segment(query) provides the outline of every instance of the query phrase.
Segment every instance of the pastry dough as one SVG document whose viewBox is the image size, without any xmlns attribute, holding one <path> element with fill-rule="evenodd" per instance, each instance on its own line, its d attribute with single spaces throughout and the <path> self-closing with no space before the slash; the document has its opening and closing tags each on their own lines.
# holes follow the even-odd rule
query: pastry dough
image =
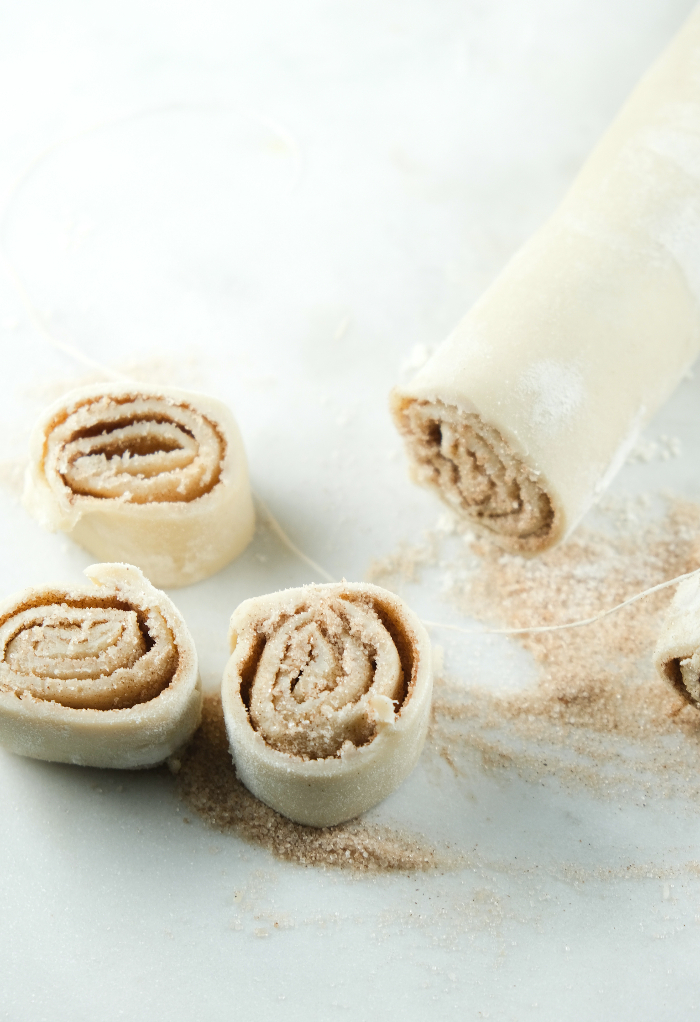
<svg viewBox="0 0 700 1022">
<path fill-rule="evenodd" d="M 406 440 L 414 479 L 435 489 L 449 505 L 489 531 L 508 551 L 534 555 L 565 537 L 621 467 L 640 430 L 672 391 L 700 349 L 700 7 L 633 93 L 588 160 L 556 213 L 515 257 L 409 385 L 394 390 L 391 403 L 396 424 Z"/>
<path fill-rule="evenodd" d="M 0 744 L 16 753 L 40 759 L 90 766 L 133 769 L 158 764 L 189 740 L 200 720 L 202 697 L 195 646 L 182 617 L 165 593 L 155 589 L 135 566 L 123 564 L 95 564 L 84 572 L 95 585 L 30 588 L 0 605 Z"/>
<path fill-rule="evenodd" d="M 379 803 L 405 779 L 418 761 L 428 726 L 432 688 L 431 650 L 427 633 L 418 618 L 398 597 L 375 585 L 340 583 L 304 586 L 244 601 L 234 612 L 230 627 L 231 656 L 222 682 L 222 701 L 226 726 L 238 776 L 255 796 L 293 821 L 318 827 L 333 825 L 353 817 Z"/>
<path fill-rule="evenodd" d="M 126 384 L 104 384 L 75 390 L 49 408 L 35 428 L 31 441 L 31 459 L 25 483 L 24 505 L 46 529 L 67 531 L 96 558 L 137 564 L 156 586 L 171 587 L 197 582 L 219 570 L 242 551 L 253 536 L 254 518 L 245 454 L 236 422 L 224 404 L 212 398 L 177 389 Z"/>
<path fill-rule="evenodd" d="M 695 576 L 685 580 L 679 585 L 668 611 L 654 654 L 654 662 L 659 675 L 673 686 L 680 695 L 690 703 L 700 708 L 700 579 Z"/>
</svg>

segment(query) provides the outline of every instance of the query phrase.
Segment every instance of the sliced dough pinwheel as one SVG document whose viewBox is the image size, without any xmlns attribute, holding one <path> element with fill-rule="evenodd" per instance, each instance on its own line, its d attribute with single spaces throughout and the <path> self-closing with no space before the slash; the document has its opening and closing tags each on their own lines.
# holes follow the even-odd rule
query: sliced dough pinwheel
<svg viewBox="0 0 700 1022">
<path fill-rule="evenodd" d="M 40 759 L 91 766 L 132 769 L 156 765 L 183 745 L 194 733 L 201 715 L 202 693 L 195 646 L 182 617 L 168 597 L 152 586 L 137 567 L 124 564 L 95 564 L 84 572 L 95 585 L 30 588 L 0 605 L 0 744 L 16 753 Z"/>
<path fill-rule="evenodd" d="M 695 576 L 681 582 L 668 610 L 654 653 L 654 663 L 660 677 L 669 683 L 689 703 L 700 709 L 700 579 Z"/>
<path fill-rule="evenodd" d="M 431 649 L 427 633 L 418 618 L 397 596 L 376 586 L 343 582 L 292 589 L 244 601 L 233 613 L 230 628 L 231 656 L 222 681 L 222 701 L 227 731 L 238 776 L 253 794 L 282 814 L 299 823 L 322 827 L 345 821 L 374 806 L 394 790 L 410 774 L 420 755 L 428 726 L 432 689 Z"/>
<path fill-rule="evenodd" d="M 254 518 L 245 454 L 237 426 L 229 410 L 217 399 L 172 388 L 117 384 L 104 384 L 75 390 L 49 408 L 36 426 L 31 441 L 31 459 L 25 484 L 24 505 L 46 529 L 67 531 L 95 557 L 137 564 L 156 585 L 168 587 L 194 583 L 218 571 L 241 552 L 253 536 Z"/>
<path fill-rule="evenodd" d="M 445 501 L 513 553 L 536 554 L 566 537 L 623 464 L 641 429 L 671 393 L 700 351 L 700 76 L 700 7 L 636 89 L 587 161 L 564 200 L 549 221 L 518 252 L 469 313 L 408 385 L 397 388 L 391 397 L 395 423 L 405 439 L 415 480 L 435 489 Z"/>
</svg>

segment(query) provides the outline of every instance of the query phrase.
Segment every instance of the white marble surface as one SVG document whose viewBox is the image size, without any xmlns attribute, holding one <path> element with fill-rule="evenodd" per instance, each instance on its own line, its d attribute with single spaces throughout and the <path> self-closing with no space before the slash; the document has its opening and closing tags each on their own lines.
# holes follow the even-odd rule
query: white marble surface
<svg viewBox="0 0 700 1022">
<path fill-rule="evenodd" d="M 299 545 L 336 577 L 363 578 L 370 562 L 433 526 L 440 510 L 429 495 L 410 486 L 385 399 L 405 364 L 441 339 L 522 240 L 545 218 L 630 88 L 690 10 L 689 0 L 469 0 L 243 2 L 4 3 L 0 4 L 0 192 L 6 195 L 0 241 L 25 290 L 24 299 L 6 264 L 0 273 L 0 333 L 4 378 L 0 413 L 2 594 L 45 580 L 77 579 L 91 558 L 62 537 L 45 534 L 24 514 L 11 484 L 35 415 L 60 388 L 89 376 L 91 367 L 52 345 L 26 304 L 39 311 L 47 331 L 98 364 L 211 391 L 234 408 L 247 444 L 254 485 Z M 700 1002 L 697 956 L 700 883 L 689 871 L 672 880 L 569 880 L 549 865 L 573 861 L 588 869 L 651 860 L 673 867 L 695 858 L 700 836 L 696 806 L 661 802 L 620 807 L 565 790 L 473 768 L 460 781 L 420 768 L 371 818 L 480 851 L 480 866 L 460 872 L 365 878 L 295 867 L 195 822 L 184 828 L 171 780 L 165 773 L 120 775 L 31 762 L 0 752 L 2 1019 L 34 1021 L 339 1019 L 668 1020 L 689 1019 Z M 310 571 L 261 528 L 250 550 L 216 578 L 172 594 L 195 633 L 206 687 L 216 688 L 225 661 L 227 617 L 242 597 L 312 580 Z M 628 466 L 616 484 L 617 492 L 666 487 L 699 496 L 698 382 L 687 380 L 647 433 L 680 435 L 684 457 Z M 533 670 L 519 648 L 499 643 L 506 683 L 520 684 Z M 411 596 L 426 618 L 452 614 L 427 580 Z M 465 642 L 446 642 L 450 670 L 474 671 Z"/>
</svg>

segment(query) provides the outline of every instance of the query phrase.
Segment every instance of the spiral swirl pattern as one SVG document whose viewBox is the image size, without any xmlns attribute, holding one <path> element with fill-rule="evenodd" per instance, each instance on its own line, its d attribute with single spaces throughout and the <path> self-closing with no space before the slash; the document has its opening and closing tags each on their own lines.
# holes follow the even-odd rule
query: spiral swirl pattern
<svg viewBox="0 0 700 1022">
<path fill-rule="evenodd" d="M 138 565 L 155 585 L 164 588 L 194 583 L 213 574 L 239 554 L 253 537 L 255 518 L 243 445 L 235 420 L 225 405 L 213 398 L 173 388 L 144 387 L 137 384 L 103 384 L 77 389 L 47 409 L 33 431 L 23 499 L 26 508 L 46 529 L 66 531 L 98 560 Z"/>
<path fill-rule="evenodd" d="M 265 640 L 250 688 L 250 719 L 271 748 L 309 759 L 325 758 L 339 754 L 346 743 L 356 747 L 364 745 L 376 735 L 378 723 L 393 719 L 395 706 L 399 707 L 405 693 L 404 673 L 395 643 L 373 607 L 368 603 L 356 603 L 312 592 L 295 611 L 261 623 L 258 632 Z"/>
<path fill-rule="evenodd" d="M 119 396 L 105 395 L 83 404 L 52 427 L 48 435 L 45 465 L 48 473 L 54 470 L 73 493 L 100 498 L 114 498 L 135 503 L 192 501 L 211 491 L 219 480 L 225 445 L 215 425 L 197 410 L 164 397 L 126 394 Z"/>
<path fill-rule="evenodd" d="M 437 489 L 441 497 L 456 510 L 495 534 L 502 546 L 520 553 L 534 552 L 546 546 L 554 525 L 554 513 L 550 499 L 539 483 L 537 477 L 514 454 L 498 431 L 484 422 L 480 417 L 439 401 L 409 401 L 401 410 L 401 429 L 407 443 L 417 481 Z"/>
<path fill-rule="evenodd" d="M 53 701 L 68 707 L 107 710 L 134 706 L 154 698 L 170 683 L 177 666 L 178 657 L 170 628 L 157 608 L 136 608 L 115 597 L 90 596 L 77 599 L 68 592 L 43 593 L 30 607 L 24 607 L 0 623 L 0 664 L 4 669 L 0 676 L 2 684 L 18 693 L 27 692 L 40 699 Z"/>
<path fill-rule="evenodd" d="M 137 567 L 122 562 L 91 565 L 85 572 L 93 584 L 67 587 L 46 586 L 28 589 L 0 604 L 0 744 L 18 754 L 44 760 L 116 769 L 139 769 L 160 763 L 187 742 L 197 727 L 201 716 L 202 694 L 195 646 L 183 619 L 166 594 L 154 588 Z"/>
<path fill-rule="evenodd" d="M 227 731 L 238 777 L 262 801 L 291 819 L 310 826 L 330 826 L 357 815 L 381 801 L 409 775 L 419 757 L 428 726 L 432 688 L 432 663 L 429 639 L 420 621 L 399 597 L 374 585 L 348 582 L 306 586 L 244 601 L 232 614 L 230 635 L 232 653 L 222 681 L 222 703 Z"/>
</svg>

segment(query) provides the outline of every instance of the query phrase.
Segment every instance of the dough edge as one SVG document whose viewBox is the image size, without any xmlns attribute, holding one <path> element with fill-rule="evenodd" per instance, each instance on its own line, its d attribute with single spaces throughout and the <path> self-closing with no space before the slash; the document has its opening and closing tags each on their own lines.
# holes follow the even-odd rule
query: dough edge
<svg viewBox="0 0 700 1022">
<path fill-rule="evenodd" d="M 93 556 L 105 562 L 135 563 L 155 585 L 168 588 L 192 584 L 211 576 L 239 555 L 249 545 L 255 530 L 255 513 L 250 488 L 246 455 L 237 421 L 226 405 L 214 397 L 179 388 L 133 383 L 91 384 L 71 391 L 46 408 L 32 431 L 22 502 L 30 515 L 49 531 L 64 531 Z M 69 414 L 92 399 L 127 395 L 161 398 L 176 404 L 186 404 L 212 421 L 223 438 L 226 447 L 219 481 L 209 492 L 191 501 L 141 504 L 71 494 L 67 487 L 55 487 L 45 474 L 44 465 L 47 438 L 57 414 Z"/>
<path fill-rule="evenodd" d="M 294 822 L 315 827 L 327 827 L 346 821 L 375 806 L 399 786 L 417 764 L 426 736 L 429 722 L 433 677 L 430 641 L 425 628 L 412 610 L 396 595 L 371 584 L 343 582 L 293 588 L 245 601 L 233 612 L 229 634 L 234 649 L 225 670 L 221 690 L 223 711 L 231 751 L 239 779 L 259 799 Z M 389 607 L 410 641 L 415 664 L 414 676 L 403 704 L 393 724 L 383 727 L 372 741 L 343 757 L 312 760 L 304 760 L 271 748 L 253 728 L 246 708 L 240 696 L 240 661 L 236 653 L 236 634 L 253 620 L 268 616 L 274 609 L 300 599 L 309 588 L 337 597 L 346 593 L 369 596 L 372 601 Z"/>
<path fill-rule="evenodd" d="M 182 616 L 166 594 L 152 586 L 139 569 L 131 565 L 109 563 L 92 565 L 84 571 L 97 585 L 108 585 L 138 606 L 157 606 L 172 632 L 179 656 L 178 667 L 169 685 L 155 698 L 128 708 L 111 710 L 77 709 L 22 693 L 0 689 L 0 744 L 11 752 L 31 758 L 100 768 L 137 769 L 158 765 L 184 745 L 191 738 L 201 719 L 202 689 L 195 646 Z M 96 585 L 46 585 L 28 588 L 0 603 L 0 619 L 4 619 L 16 607 L 46 591 L 90 596 L 96 592 Z"/>
</svg>

